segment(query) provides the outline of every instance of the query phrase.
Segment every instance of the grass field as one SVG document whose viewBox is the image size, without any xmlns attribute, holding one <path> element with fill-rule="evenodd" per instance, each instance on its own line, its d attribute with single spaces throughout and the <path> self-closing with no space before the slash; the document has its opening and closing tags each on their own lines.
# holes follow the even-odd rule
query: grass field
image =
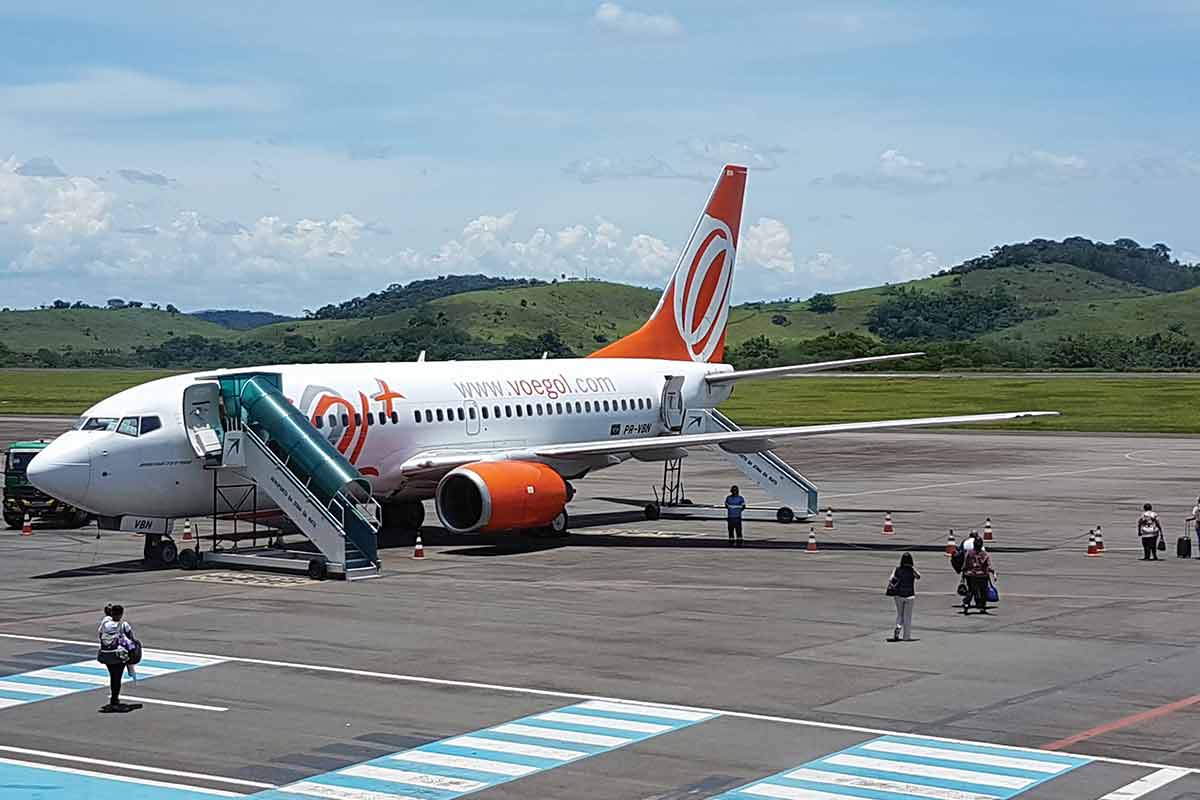
<svg viewBox="0 0 1200 800">
<path fill-rule="evenodd" d="M 743 425 L 785 425 L 1024 410 L 1062 411 L 1062 416 L 1005 423 L 995 427 L 1030 431 L 1145 432 L 1200 433 L 1200 377 L 1125 378 L 1121 377 L 978 377 L 949 375 L 938 377 L 812 377 L 741 384 L 721 410 Z M 0 414 L 77 414 L 100 399 L 128 387 L 173 373 L 161 370 L 42 370 L 0 370 Z"/>
</svg>

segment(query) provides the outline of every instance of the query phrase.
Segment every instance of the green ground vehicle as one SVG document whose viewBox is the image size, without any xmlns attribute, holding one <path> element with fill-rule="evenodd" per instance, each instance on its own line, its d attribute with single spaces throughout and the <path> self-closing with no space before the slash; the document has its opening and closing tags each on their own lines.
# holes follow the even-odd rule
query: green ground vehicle
<svg viewBox="0 0 1200 800">
<path fill-rule="evenodd" d="M 90 514 L 49 496 L 39 490 L 30 483 L 26 474 L 28 465 L 35 455 L 48 445 L 47 441 L 14 442 L 4 453 L 3 519 L 9 528 L 21 528 L 26 514 L 38 519 L 57 522 L 66 527 L 81 527 L 89 522 Z"/>
</svg>

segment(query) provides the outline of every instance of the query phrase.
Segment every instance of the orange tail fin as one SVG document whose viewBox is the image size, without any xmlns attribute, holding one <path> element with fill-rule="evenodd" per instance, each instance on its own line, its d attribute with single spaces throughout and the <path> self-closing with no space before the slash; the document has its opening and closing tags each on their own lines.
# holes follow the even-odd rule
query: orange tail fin
<svg viewBox="0 0 1200 800">
<path fill-rule="evenodd" d="M 627 358 L 650 358 L 702 362 L 721 361 L 723 354 L 735 258 L 742 212 L 747 170 L 741 166 L 727 165 L 723 169 L 705 208 L 656 308 L 647 322 L 638 330 L 595 352 L 590 357 Z"/>
</svg>

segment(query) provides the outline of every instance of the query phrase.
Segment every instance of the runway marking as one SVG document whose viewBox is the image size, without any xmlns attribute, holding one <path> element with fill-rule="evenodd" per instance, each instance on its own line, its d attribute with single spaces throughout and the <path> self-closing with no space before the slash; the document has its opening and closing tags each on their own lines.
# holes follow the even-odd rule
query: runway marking
<svg viewBox="0 0 1200 800">
<path fill-rule="evenodd" d="M 164 790 L 155 794 L 156 800 L 190 800 L 194 798 L 222 797 L 241 798 L 246 795 L 222 790 L 189 786 L 121 775 L 100 773 L 68 767 L 0 758 L 0 784 L 11 786 L 35 786 L 43 792 L 63 797 L 85 797 L 89 800 L 117 800 L 128 797 L 130 790 L 121 784 L 135 784 Z M 53 773 L 58 777 L 52 777 L 46 773 Z"/>
<path fill-rule="evenodd" d="M 1111 792 L 1098 799 L 1101 800 L 1135 800 L 1147 794 L 1187 775 L 1189 771 L 1177 768 L 1166 767 Z"/>
<path fill-rule="evenodd" d="M 327 800 L 408 800 L 415 795 L 446 800 L 536 774 L 712 719 L 718 715 L 650 704 L 603 701 L 586 702 L 512 721 L 471 733 L 458 735 L 290 784 L 255 796 L 268 800 L 294 800 L 298 796 L 318 797 Z M 605 732 L 616 727 L 624 732 L 624 736 L 610 736 Z M 572 747 L 552 746 L 571 741 Z"/>
<path fill-rule="evenodd" d="M 826 499 L 848 497 L 918 491 L 929 489 L 951 488 L 991 482 L 1029 480 L 1080 475 L 1104 471 L 1131 469 L 1131 465 L 1114 465 L 1111 466 L 1077 470 L 1038 474 L 1011 476 L 1000 476 L 962 481 L 883 489 L 823 495 Z"/>
<path fill-rule="evenodd" d="M 1091 762 L 1091 758 L 1043 753 L 1033 755 L 1022 749 L 991 745 L 985 746 L 965 745 L 917 736 L 887 736 L 854 746 L 719 795 L 720 800 L 745 800 L 749 797 L 769 797 L 790 800 L 845 800 L 849 798 L 888 798 L 913 797 L 934 800 L 1005 800 Z"/>
<path fill-rule="evenodd" d="M 217 712 L 227 712 L 229 709 L 225 707 L 186 702 L 130 696 L 122 693 L 122 699 L 147 704 L 168 706 Z"/>
<path fill-rule="evenodd" d="M 1154 708 L 1127 716 L 1086 730 L 1068 737 L 1049 743 L 1043 747 L 1047 750 L 1060 750 L 1086 740 L 1120 729 L 1168 715 L 1177 711 L 1191 706 L 1200 703 L 1200 693 Z"/>
<path fill-rule="evenodd" d="M 633 704 L 651 708 L 664 708 L 696 713 L 827 730 L 866 734 L 879 737 L 902 735 L 896 732 L 883 729 L 736 710 L 672 704 L 656 704 L 641 700 L 565 691 L 375 671 L 315 664 L 233 656 L 207 656 L 203 654 L 174 651 L 157 651 L 160 655 L 174 659 L 194 658 L 234 664 L 238 663 L 320 673 L 441 686 L 582 701 L 596 701 Z M 0 632 L 0 638 L 58 644 L 93 646 L 93 642 Z M 1165 764 L 1104 756 L 1079 756 L 1093 761 L 1154 769 L 1167 768 Z M 944 737 L 920 736 L 920 740 L 969 747 L 989 747 L 988 743 Z M 1054 755 L 1043 749 L 1004 745 L 1004 751 L 1034 755 Z M 565 731 L 550 731 L 560 741 L 571 741 Z M 1200 774 L 1200 769 L 1184 768 L 1188 774 Z"/>
<path fill-rule="evenodd" d="M 227 778 L 205 773 L 198 773 L 131 763 L 124 761 L 114 761 L 40 750 L 24 748 L 14 746 L 0 745 L 0 751 L 78 763 L 174 777 L 200 779 L 212 782 L 242 786 L 258 789 L 267 789 L 276 788 L 273 784 L 234 778 Z"/>
</svg>

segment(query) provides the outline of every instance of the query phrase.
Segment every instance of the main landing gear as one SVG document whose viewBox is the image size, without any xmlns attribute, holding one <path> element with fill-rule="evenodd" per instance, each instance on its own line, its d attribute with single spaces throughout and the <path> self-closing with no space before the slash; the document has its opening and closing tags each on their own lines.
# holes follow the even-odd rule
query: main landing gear
<svg viewBox="0 0 1200 800">
<path fill-rule="evenodd" d="M 380 546 L 388 547 L 399 546 L 406 539 L 406 535 L 419 530 L 425 521 L 425 509 L 423 503 L 418 500 L 408 501 L 382 504 L 382 526 L 377 535 Z"/>
<path fill-rule="evenodd" d="M 157 565 L 170 566 L 176 563 L 179 556 L 179 548 L 173 539 L 159 534 L 147 534 L 145 538 L 143 554 L 143 560 L 146 565 Z"/>
</svg>

